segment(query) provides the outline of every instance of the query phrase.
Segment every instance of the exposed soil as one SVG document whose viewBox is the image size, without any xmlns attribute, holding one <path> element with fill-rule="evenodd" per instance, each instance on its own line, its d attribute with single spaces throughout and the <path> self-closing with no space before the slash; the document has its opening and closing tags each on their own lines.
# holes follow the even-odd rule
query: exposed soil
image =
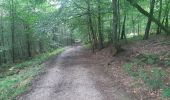
<svg viewBox="0 0 170 100">
<path fill-rule="evenodd" d="M 122 88 L 121 85 L 117 84 L 116 78 L 112 78 L 107 75 L 109 74 L 104 73 L 105 66 L 111 59 L 110 55 L 107 51 L 107 54 L 100 54 L 100 56 L 96 54 L 92 54 L 90 50 L 86 50 L 79 46 L 76 47 L 73 47 L 69 48 L 63 53 L 59 56 L 53 59 L 48 61 L 46 64 L 46 69 L 43 74 L 39 75 L 35 80 L 32 85 L 32 89 L 26 94 L 18 98 L 18 100 L 137 100 L 131 95 Z"/>
</svg>

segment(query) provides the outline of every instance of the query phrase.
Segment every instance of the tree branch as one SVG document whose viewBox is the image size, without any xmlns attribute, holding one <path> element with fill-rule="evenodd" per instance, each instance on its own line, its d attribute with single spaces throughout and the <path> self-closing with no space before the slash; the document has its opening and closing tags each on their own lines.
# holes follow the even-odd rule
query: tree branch
<svg viewBox="0 0 170 100">
<path fill-rule="evenodd" d="M 170 30 L 168 29 L 159 21 L 153 16 L 149 16 L 151 15 L 146 11 L 139 5 L 133 0 L 127 0 L 129 3 L 130 1 L 130 3 L 133 7 L 137 8 L 138 11 L 144 15 L 149 18 L 151 18 L 152 21 L 159 26 L 161 26 L 159 27 L 165 31 L 165 32 L 170 33 Z"/>
</svg>

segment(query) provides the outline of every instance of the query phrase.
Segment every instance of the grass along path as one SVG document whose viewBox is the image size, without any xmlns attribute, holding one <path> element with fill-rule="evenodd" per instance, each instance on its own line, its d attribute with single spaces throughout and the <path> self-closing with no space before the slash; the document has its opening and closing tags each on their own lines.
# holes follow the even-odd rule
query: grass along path
<svg viewBox="0 0 170 100">
<path fill-rule="evenodd" d="M 5 70 L 5 72 L 1 73 L 0 76 L 0 100 L 12 100 L 16 98 L 16 96 L 17 96 L 26 91 L 29 89 L 29 85 L 32 80 L 44 67 L 43 62 L 59 54 L 65 50 L 66 49 L 62 48 L 49 53 L 45 53 L 38 56 L 37 56 L 31 60 L 23 62 L 24 63 L 17 64 Z"/>
</svg>

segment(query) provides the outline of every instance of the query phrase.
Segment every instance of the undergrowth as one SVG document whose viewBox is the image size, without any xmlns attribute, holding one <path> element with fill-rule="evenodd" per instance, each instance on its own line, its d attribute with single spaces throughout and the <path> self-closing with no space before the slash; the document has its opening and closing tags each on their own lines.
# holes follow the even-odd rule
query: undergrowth
<svg viewBox="0 0 170 100">
<path fill-rule="evenodd" d="M 168 70 L 170 67 L 170 53 L 166 52 L 162 52 L 164 53 L 156 54 L 140 54 L 134 58 L 134 60 L 130 63 L 125 64 L 124 67 L 125 71 L 131 76 L 135 78 L 137 78 L 142 79 L 146 86 L 151 89 L 155 91 L 159 90 L 163 90 L 162 95 L 164 97 L 170 97 L 170 89 L 168 85 L 170 81 L 169 80 L 170 72 L 169 74 Z"/>
<path fill-rule="evenodd" d="M 24 63 L 17 64 L 13 66 L 9 65 L 8 66 L 4 71 L 4 72 L 0 74 L 0 100 L 12 100 L 16 98 L 17 96 L 26 91 L 29 89 L 29 85 L 34 76 L 38 74 L 44 67 L 43 62 L 52 57 L 56 55 L 62 53 L 60 52 L 64 51 L 64 48 L 60 49 L 58 49 L 54 51 L 49 53 L 45 53 L 40 55 L 36 57 L 31 60 L 23 62 Z"/>
</svg>

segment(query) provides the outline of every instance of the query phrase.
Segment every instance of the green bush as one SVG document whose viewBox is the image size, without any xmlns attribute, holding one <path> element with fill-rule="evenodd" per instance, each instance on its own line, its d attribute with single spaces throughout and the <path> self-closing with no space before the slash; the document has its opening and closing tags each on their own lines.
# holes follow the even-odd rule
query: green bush
<svg viewBox="0 0 170 100">
<path fill-rule="evenodd" d="M 136 57 L 136 61 L 138 61 L 139 65 L 141 63 L 152 64 L 156 64 L 159 60 L 159 56 L 155 54 L 140 54 Z"/>
<path fill-rule="evenodd" d="M 61 53 L 61 52 L 65 50 L 62 48 L 63 49 L 58 49 L 50 53 L 46 53 L 38 56 L 32 59 L 33 60 L 26 61 L 22 63 L 14 65 L 15 66 L 8 67 L 6 71 L 2 74 L 0 74 L 0 100 L 14 100 L 15 98 L 15 97 L 24 92 L 28 89 L 29 85 L 29 84 L 35 75 L 37 75 L 44 67 L 42 63 L 49 58 Z"/>
<path fill-rule="evenodd" d="M 162 94 L 164 98 L 165 97 L 170 97 L 170 88 L 165 88 L 167 89 L 164 89 Z"/>
<path fill-rule="evenodd" d="M 166 73 L 162 70 L 158 68 L 153 68 L 151 72 L 145 72 L 144 75 L 146 77 L 141 77 L 144 81 L 150 88 L 154 90 L 159 89 L 162 87 L 163 87 L 163 81 L 166 75 Z M 141 74 L 140 76 L 142 76 Z"/>
<path fill-rule="evenodd" d="M 165 52 L 166 53 L 158 54 L 139 54 L 136 58 L 135 56 L 134 60 L 130 63 L 125 64 L 123 68 L 124 68 L 127 73 L 131 76 L 142 79 L 146 86 L 153 90 L 155 90 L 164 89 L 162 94 L 164 98 L 165 97 L 170 97 L 170 88 L 163 89 L 165 88 L 164 80 L 167 78 L 167 72 L 166 74 L 165 68 L 169 67 L 170 65 L 170 54 Z"/>
<path fill-rule="evenodd" d="M 129 75 L 135 77 L 141 78 L 145 83 L 148 87 L 154 90 L 162 88 L 164 85 L 163 81 L 166 75 L 165 71 L 162 70 L 162 69 L 155 67 L 154 66 L 151 70 L 147 69 L 144 69 L 146 68 L 139 66 L 141 67 L 136 67 L 132 65 L 134 64 L 130 63 L 128 63 L 124 65 L 124 68 Z"/>
<path fill-rule="evenodd" d="M 124 69 L 126 70 L 128 74 L 134 77 L 138 76 L 138 71 L 136 69 L 138 68 L 135 68 L 135 65 L 134 67 L 132 63 L 128 63 L 124 65 Z"/>
</svg>

